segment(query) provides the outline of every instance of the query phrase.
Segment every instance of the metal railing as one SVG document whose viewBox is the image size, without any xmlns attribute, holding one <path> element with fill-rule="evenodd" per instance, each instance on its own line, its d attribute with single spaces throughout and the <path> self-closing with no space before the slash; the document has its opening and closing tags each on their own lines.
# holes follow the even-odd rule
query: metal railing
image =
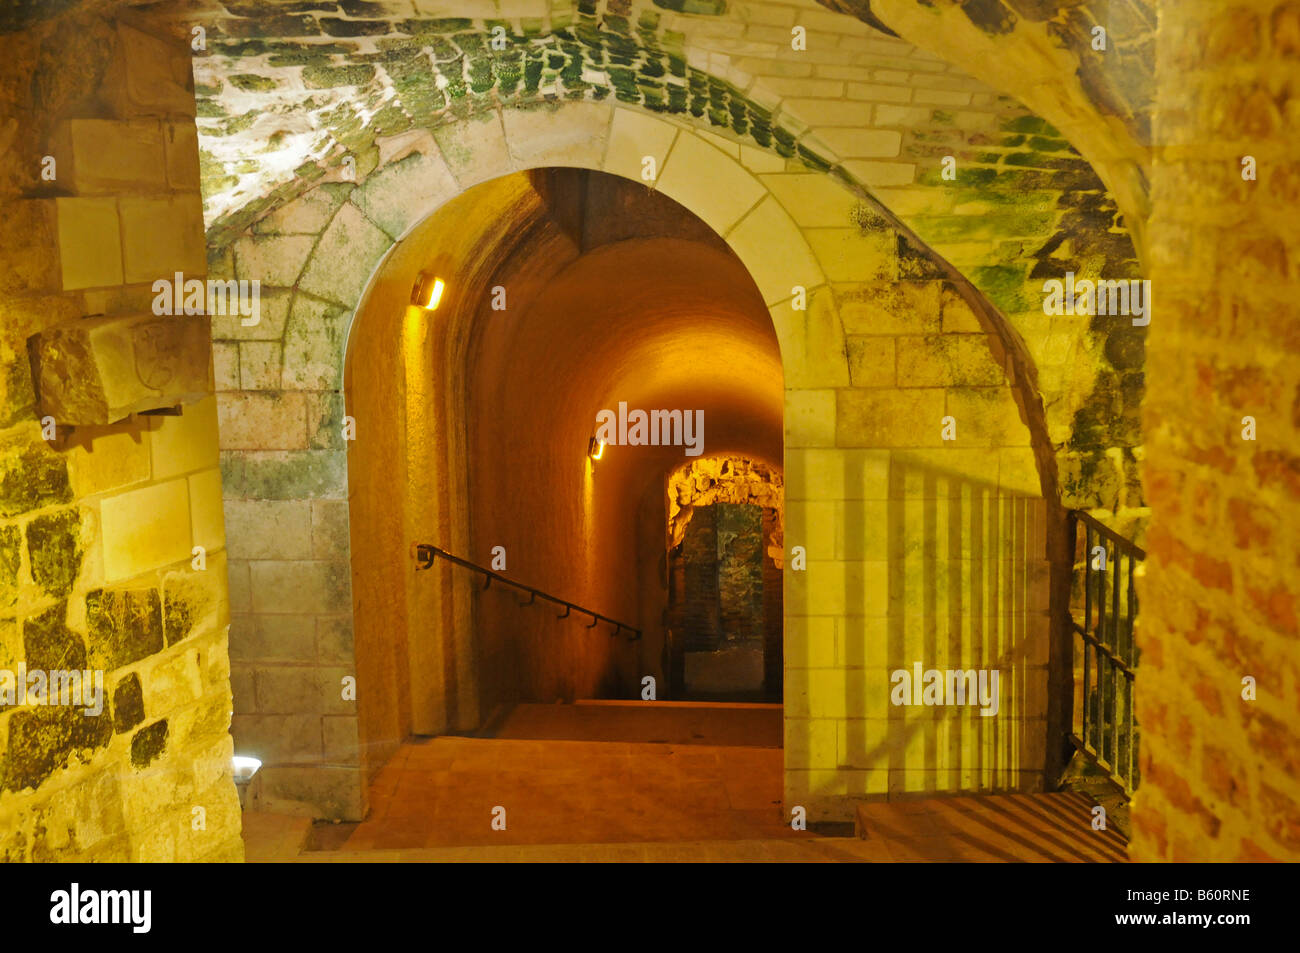
<svg viewBox="0 0 1300 953">
<path fill-rule="evenodd" d="M 412 547 L 412 553 L 417 562 L 417 571 L 430 569 L 437 557 L 458 566 L 484 575 L 483 591 L 488 589 L 494 581 L 528 594 L 529 598 L 525 601 L 516 603 L 521 607 L 535 604 L 540 599 L 565 608 L 557 618 L 562 619 L 569 617 L 572 611 L 591 617 L 592 621 L 586 628 L 594 628 L 602 622 L 615 626 L 610 637 L 615 637 L 621 632 L 629 633 L 629 641 L 635 641 L 641 638 L 641 630 L 612 618 L 538 589 L 515 581 L 492 570 L 451 554 L 433 545 L 415 543 Z"/>
<path fill-rule="evenodd" d="M 1071 721 L 1070 740 L 1077 750 L 1131 795 L 1138 785 L 1138 740 L 1134 694 L 1137 656 L 1133 627 L 1139 611 L 1133 577 L 1146 552 L 1083 511 L 1070 512 L 1070 531 L 1077 560 L 1080 540 L 1079 527 L 1083 526 L 1082 620 L 1076 616 L 1077 601 L 1070 614 L 1071 627 L 1082 649 L 1082 714 Z M 1079 670 L 1076 654 L 1076 678 Z"/>
</svg>

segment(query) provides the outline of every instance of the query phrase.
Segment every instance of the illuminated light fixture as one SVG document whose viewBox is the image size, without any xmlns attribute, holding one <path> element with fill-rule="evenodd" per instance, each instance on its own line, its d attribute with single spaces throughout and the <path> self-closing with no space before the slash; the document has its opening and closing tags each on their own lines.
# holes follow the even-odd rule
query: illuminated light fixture
<svg viewBox="0 0 1300 953">
<path fill-rule="evenodd" d="M 254 775 L 260 768 L 262 763 L 259 759 L 247 756 L 233 755 L 232 760 L 233 778 L 236 785 L 241 809 L 245 806 L 246 795 L 248 787 Z"/>
<path fill-rule="evenodd" d="M 421 272 L 412 291 L 412 303 L 421 308 L 432 311 L 438 308 L 445 286 L 443 281 L 427 273 Z"/>
<path fill-rule="evenodd" d="M 234 755 L 232 759 L 232 766 L 237 783 L 247 783 L 261 766 L 262 762 L 254 757 Z"/>
<path fill-rule="evenodd" d="M 588 451 L 588 455 L 593 461 L 600 460 L 603 454 L 606 444 L 603 439 L 599 439 L 593 435 L 589 440 Z"/>
</svg>

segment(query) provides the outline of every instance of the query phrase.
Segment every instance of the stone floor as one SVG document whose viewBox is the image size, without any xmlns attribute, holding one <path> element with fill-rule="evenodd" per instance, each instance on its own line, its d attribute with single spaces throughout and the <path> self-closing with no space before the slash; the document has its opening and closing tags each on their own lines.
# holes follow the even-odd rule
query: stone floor
<svg viewBox="0 0 1300 953">
<path fill-rule="evenodd" d="M 409 741 L 387 763 L 372 784 L 370 814 L 363 823 L 310 826 L 300 819 L 247 815 L 245 833 L 248 860 L 358 861 L 1124 861 L 1125 841 L 1117 832 L 1092 832 L 1089 799 L 1078 794 L 959 797 L 873 803 L 860 806 L 855 837 L 832 837 L 792 830 L 783 808 L 780 706 L 589 703 L 563 706 L 519 705 L 491 728 L 491 737 L 444 737 Z M 493 808 L 506 808 L 506 830 L 492 828 Z"/>
</svg>

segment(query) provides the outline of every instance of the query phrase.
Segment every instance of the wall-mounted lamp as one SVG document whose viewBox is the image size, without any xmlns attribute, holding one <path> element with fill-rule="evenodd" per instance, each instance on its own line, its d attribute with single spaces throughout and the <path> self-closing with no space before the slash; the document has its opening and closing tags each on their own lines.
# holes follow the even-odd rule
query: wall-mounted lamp
<svg viewBox="0 0 1300 953">
<path fill-rule="evenodd" d="M 443 281 L 428 273 L 420 273 L 412 290 L 411 303 L 426 310 L 434 310 L 438 308 L 445 285 Z"/>
<path fill-rule="evenodd" d="M 232 759 L 233 778 L 237 788 L 241 809 L 244 807 L 247 789 L 254 775 L 263 763 L 259 759 L 247 756 L 234 755 Z"/>
<path fill-rule="evenodd" d="M 603 454 L 606 444 L 603 439 L 599 439 L 593 435 L 589 440 L 588 451 L 588 455 L 593 461 L 600 460 Z"/>
</svg>

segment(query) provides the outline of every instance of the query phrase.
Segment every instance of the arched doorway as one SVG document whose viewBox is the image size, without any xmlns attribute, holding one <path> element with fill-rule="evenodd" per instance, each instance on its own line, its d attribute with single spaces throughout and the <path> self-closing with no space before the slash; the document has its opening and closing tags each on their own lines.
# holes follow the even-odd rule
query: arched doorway
<svg viewBox="0 0 1300 953">
<path fill-rule="evenodd" d="M 639 724 L 634 712 L 661 701 L 669 607 L 663 553 L 646 553 L 637 531 L 647 488 L 658 487 L 661 541 L 666 510 L 664 474 L 708 453 L 771 459 L 778 475 L 783 443 L 784 385 L 776 331 L 755 282 L 725 242 L 678 203 L 637 183 L 595 171 L 547 168 L 518 173 L 475 186 L 430 217 L 395 247 L 375 277 L 354 324 L 346 374 L 347 412 L 358 424 L 349 462 L 353 572 L 361 697 L 362 728 L 372 778 L 406 736 L 555 734 L 555 703 L 580 706 L 565 722 L 583 741 L 610 738 L 610 724 L 624 725 L 628 743 L 708 741 L 715 730 L 745 742 L 744 710 L 733 704 L 713 727 L 709 707 L 659 709 Z M 759 709 L 752 733 L 767 750 L 761 779 L 747 774 L 741 786 L 765 790 L 770 826 L 778 827 L 782 777 L 779 705 Z M 447 559 L 417 571 L 410 544 L 425 542 L 495 576 Z M 419 277 L 442 284 L 436 308 L 411 302 Z M 696 778 L 661 744 L 685 785 Z"/>
</svg>

